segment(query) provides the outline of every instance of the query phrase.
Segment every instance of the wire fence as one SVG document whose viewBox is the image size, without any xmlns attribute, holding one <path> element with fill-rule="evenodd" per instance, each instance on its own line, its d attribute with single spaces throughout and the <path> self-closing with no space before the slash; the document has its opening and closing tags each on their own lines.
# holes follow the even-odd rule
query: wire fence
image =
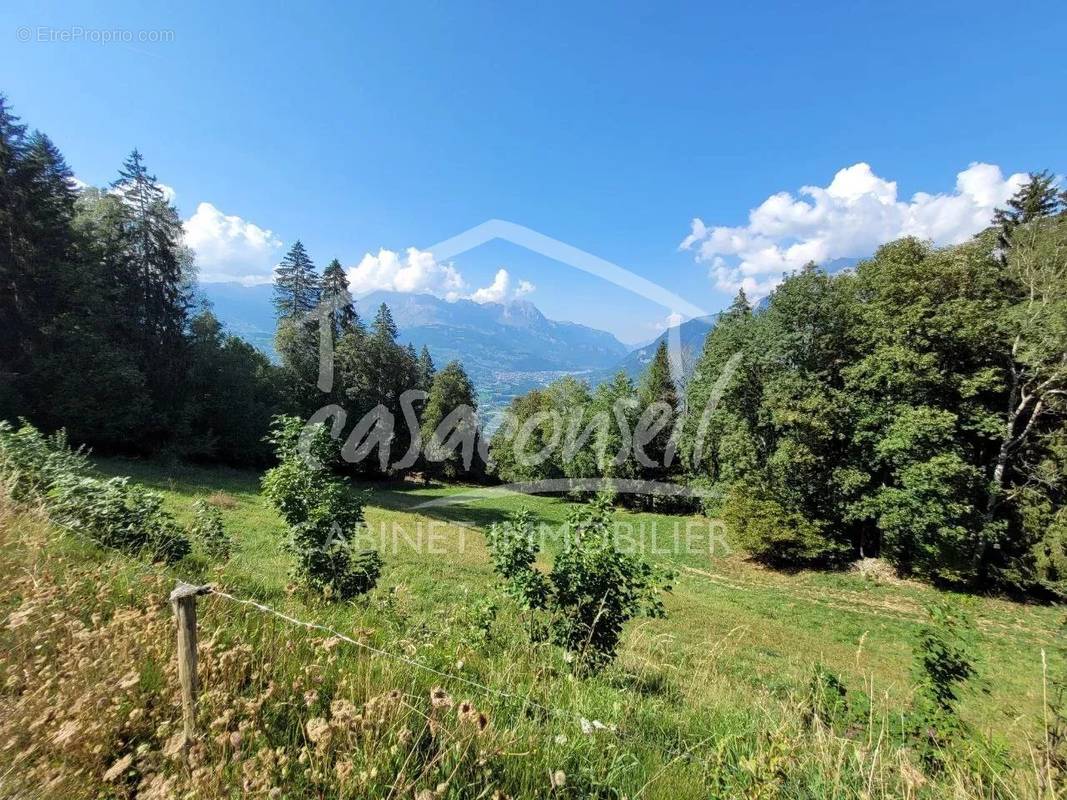
<svg viewBox="0 0 1067 800">
<path fill-rule="evenodd" d="M 380 657 L 389 659 L 448 681 L 458 682 L 504 699 L 520 701 L 523 705 L 530 706 L 549 714 L 572 721 L 589 724 L 585 719 L 565 711 L 538 703 L 527 695 L 522 695 L 492 687 L 467 677 L 435 668 L 404 655 L 388 651 L 351 637 L 331 627 L 318 623 L 300 619 L 258 601 L 237 597 L 213 586 L 203 587 L 206 595 L 224 599 L 233 603 L 252 608 L 261 613 L 273 616 L 295 626 L 323 633 Z"/>
</svg>

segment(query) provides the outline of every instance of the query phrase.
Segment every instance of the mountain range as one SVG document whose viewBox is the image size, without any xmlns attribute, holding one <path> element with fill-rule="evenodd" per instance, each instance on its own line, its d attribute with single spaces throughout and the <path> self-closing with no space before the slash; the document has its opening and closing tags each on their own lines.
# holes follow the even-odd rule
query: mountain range
<svg viewBox="0 0 1067 800">
<path fill-rule="evenodd" d="M 480 404 L 489 414 L 507 404 L 511 398 L 567 374 L 592 376 L 613 373 L 630 356 L 630 349 L 608 332 L 575 323 L 550 320 L 533 304 L 522 299 L 506 303 L 476 303 L 467 299 L 450 302 L 431 295 L 381 291 L 355 299 L 357 310 L 366 324 L 372 320 L 380 303 L 387 303 L 398 329 L 400 342 L 420 348 L 426 344 L 439 368 L 454 358 L 462 363 L 478 391 Z M 273 340 L 275 324 L 271 285 L 246 286 L 235 283 L 201 284 L 200 292 L 227 329 L 274 357 Z"/>
<path fill-rule="evenodd" d="M 461 361 L 478 391 L 480 407 L 489 415 L 506 406 L 512 398 L 565 375 L 581 376 L 594 386 L 622 371 L 637 381 L 646 369 L 661 341 L 671 336 L 675 328 L 668 329 L 647 345 L 632 350 L 608 332 L 576 323 L 550 320 L 532 303 L 521 299 L 507 303 L 476 303 L 470 300 L 447 301 L 432 295 L 378 291 L 355 299 L 357 310 L 365 323 L 371 322 L 381 302 L 389 306 L 402 343 L 428 347 L 438 368 L 453 359 Z M 273 339 L 275 324 L 271 284 L 248 286 L 237 283 L 200 284 L 200 292 L 229 331 L 242 337 L 274 358 Z M 717 314 L 687 320 L 677 327 L 681 376 L 689 376 L 701 351 L 704 339 L 715 324 Z M 852 268 L 859 259 L 838 259 L 825 265 L 828 273 Z M 756 309 L 767 307 L 765 297 Z"/>
</svg>

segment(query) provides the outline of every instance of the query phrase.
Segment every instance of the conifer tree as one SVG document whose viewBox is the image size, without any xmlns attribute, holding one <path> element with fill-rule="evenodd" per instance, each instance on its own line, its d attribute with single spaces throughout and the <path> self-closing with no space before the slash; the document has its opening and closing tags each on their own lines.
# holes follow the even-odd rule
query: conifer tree
<svg viewBox="0 0 1067 800">
<path fill-rule="evenodd" d="M 1067 194 L 1060 193 L 1056 185 L 1056 177 L 1047 170 L 1029 173 L 1028 179 L 1007 202 L 1007 208 L 995 210 L 993 224 L 999 227 L 998 244 L 1002 251 L 1007 251 L 1011 246 L 1011 236 L 1015 228 L 1036 219 L 1053 215 L 1067 205 Z"/>
<path fill-rule="evenodd" d="M 328 265 L 322 274 L 321 302 L 327 305 L 331 316 L 335 343 L 343 333 L 359 325 L 360 323 L 350 291 L 347 277 L 338 259 L 333 259 Z"/>
<path fill-rule="evenodd" d="M 180 219 L 154 175 L 149 174 L 139 150 L 135 149 L 124 163 L 111 187 L 121 199 L 125 210 L 125 235 L 131 266 L 140 282 L 143 295 L 142 322 L 149 341 L 160 336 L 172 336 L 184 327 L 186 303 L 183 295 L 186 285 L 180 248 L 182 232 Z"/>
<path fill-rule="evenodd" d="M 429 392 L 436 372 L 436 369 L 429 350 L 424 344 L 416 360 L 417 388 Z"/>
<path fill-rule="evenodd" d="M 151 437 L 166 438 L 177 423 L 183 398 L 174 380 L 175 367 L 184 370 L 185 333 L 192 273 L 191 256 L 182 246 L 182 225 L 176 209 L 169 203 L 163 188 L 146 167 L 139 151 L 135 149 L 124 163 L 111 187 L 121 204 L 121 233 L 126 265 L 125 273 L 119 281 L 128 283 L 122 293 L 133 300 L 132 314 L 140 335 L 141 364 L 153 406 Z"/>
<path fill-rule="evenodd" d="M 662 339 L 643 377 L 638 395 L 640 420 L 634 437 L 641 438 L 643 429 L 646 437 L 654 431 L 654 435 L 642 446 L 643 456 L 636 450 L 637 457 L 642 466 L 641 473 L 643 480 L 665 481 L 670 473 L 674 454 L 674 428 L 678 411 L 678 399 L 676 387 L 670 373 L 670 360 L 666 341 Z"/>
<path fill-rule="evenodd" d="M 314 266 L 301 241 L 297 240 L 279 264 L 275 272 L 274 289 L 274 304 L 279 319 L 292 318 L 304 315 L 315 309 L 319 302 L 321 285 Z"/>
</svg>

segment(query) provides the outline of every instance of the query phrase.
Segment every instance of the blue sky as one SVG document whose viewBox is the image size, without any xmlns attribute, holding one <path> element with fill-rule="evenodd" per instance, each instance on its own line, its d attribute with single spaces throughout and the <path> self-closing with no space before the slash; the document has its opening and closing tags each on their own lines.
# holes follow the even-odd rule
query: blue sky
<svg viewBox="0 0 1067 800">
<path fill-rule="evenodd" d="M 604 327 L 630 342 L 650 338 L 669 310 L 506 242 L 487 245 L 441 265 L 420 250 L 491 218 L 511 220 L 626 267 L 712 312 L 726 304 L 738 284 L 762 293 L 807 254 L 822 260 L 866 254 L 880 240 L 906 231 L 946 243 L 961 238 L 1030 169 L 1064 170 L 1067 3 L 862 3 L 667 4 L 365 4 L 333 9 L 292 4 L 7 3 L 0 12 L 0 86 L 20 117 L 54 137 L 82 181 L 109 182 L 126 153 L 136 145 L 192 224 L 205 272 L 216 277 L 267 275 L 273 254 L 300 238 L 320 265 L 336 256 L 369 286 L 376 281 L 467 297 L 492 285 L 498 269 L 506 268 L 509 280 L 479 297 L 513 297 L 524 280 L 537 287 L 526 296 L 550 316 Z M 89 31 L 171 31 L 166 42 L 55 41 L 77 28 Z"/>
</svg>

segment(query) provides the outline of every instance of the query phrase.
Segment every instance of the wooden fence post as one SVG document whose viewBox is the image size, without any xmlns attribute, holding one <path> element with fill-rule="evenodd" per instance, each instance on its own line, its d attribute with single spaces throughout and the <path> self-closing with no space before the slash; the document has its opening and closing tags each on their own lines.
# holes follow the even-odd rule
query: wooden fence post
<svg viewBox="0 0 1067 800">
<path fill-rule="evenodd" d="M 196 597 L 211 592 L 210 586 L 197 586 L 179 581 L 170 596 L 177 624 L 177 652 L 178 674 L 182 697 L 183 725 L 184 730 L 183 749 L 186 754 L 195 738 L 195 717 L 198 689 L 197 662 L 197 630 Z"/>
</svg>

